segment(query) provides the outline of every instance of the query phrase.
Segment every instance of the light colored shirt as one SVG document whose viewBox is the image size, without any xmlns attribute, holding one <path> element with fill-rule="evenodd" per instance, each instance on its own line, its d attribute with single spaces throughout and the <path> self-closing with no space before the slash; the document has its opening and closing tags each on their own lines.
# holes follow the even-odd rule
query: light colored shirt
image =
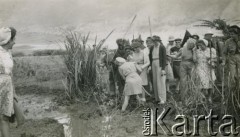
<svg viewBox="0 0 240 137">
<path fill-rule="evenodd" d="M 159 59 L 159 46 L 155 47 L 157 46 L 154 46 L 152 54 L 152 59 Z"/>
</svg>

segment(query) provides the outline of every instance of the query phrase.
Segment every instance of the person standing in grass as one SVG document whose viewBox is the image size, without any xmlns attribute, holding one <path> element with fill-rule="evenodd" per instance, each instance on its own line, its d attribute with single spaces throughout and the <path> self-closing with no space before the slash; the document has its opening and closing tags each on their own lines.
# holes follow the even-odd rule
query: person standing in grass
<svg viewBox="0 0 240 137">
<path fill-rule="evenodd" d="M 189 85 L 192 74 L 193 66 L 194 68 L 193 53 L 193 48 L 194 48 L 196 43 L 196 39 L 192 38 L 189 38 L 182 48 L 181 48 L 180 52 L 176 55 L 171 55 L 169 56 L 175 59 L 181 57 L 180 72 L 180 88 L 181 100 L 185 105 L 185 100 L 187 93 L 188 90 L 190 89 L 188 85 Z"/>
<path fill-rule="evenodd" d="M 204 39 L 200 40 L 198 40 L 196 45 L 197 45 L 198 48 L 195 47 L 193 51 L 193 57 L 195 64 L 196 73 L 198 78 L 200 82 L 200 85 L 198 85 L 201 90 L 205 95 L 207 98 L 208 103 L 212 104 L 212 95 L 213 91 L 212 90 L 214 87 L 214 82 L 216 79 L 215 73 L 214 70 L 214 66 L 211 65 L 212 61 L 216 58 L 216 51 L 214 48 L 208 47 L 208 41 Z"/>
<path fill-rule="evenodd" d="M 136 95 L 137 99 L 137 100 L 141 101 L 140 100 L 139 94 L 142 94 L 142 80 L 137 71 L 141 71 L 141 69 L 138 69 L 136 63 L 132 62 L 126 62 L 126 60 L 124 58 L 118 57 L 116 59 L 116 64 L 118 65 L 118 69 L 120 74 L 125 81 L 124 89 L 123 92 L 124 96 L 124 100 L 121 111 L 124 112 L 126 109 L 128 105 L 129 100 L 131 95 Z"/>
<path fill-rule="evenodd" d="M 2 136 L 3 137 L 10 137 L 9 124 L 9 122 L 15 122 L 12 120 L 14 115 L 15 115 L 17 119 L 18 125 L 22 124 L 24 120 L 23 114 L 20 110 L 16 102 L 15 103 L 16 97 L 16 96 L 13 84 L 12 78 L 13 58 L 12 60 L 11 50 L 12 48 L 15 43 L 16 30 L 14 28 L 11 27 L 7 28 L 1 28 L 0 31 L 0 129 Z"/>
<path fill-rule="evenodd" d="M 166 50 L 165 46 L 163 45 L 159 36 L 153 36 L 152 39 L 154 43 L 154 48 L 153 46 L 150 50 L 149 56 L 152 72 L 153 80 L 153 90 L 155 95 L 155 99 L 156 103 L 163 104 L 167 103 L 166 102 L 166 88 L 165 84 L 166 80 L 166 74 L 165 70 L 166 64 L 167 59 Z"/>
</svg>

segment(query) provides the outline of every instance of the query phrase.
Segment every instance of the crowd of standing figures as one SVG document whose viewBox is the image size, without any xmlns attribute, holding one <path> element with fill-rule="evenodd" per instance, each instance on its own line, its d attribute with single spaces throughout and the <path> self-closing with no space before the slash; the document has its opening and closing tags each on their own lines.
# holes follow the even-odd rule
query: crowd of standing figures
<svg viewBox="0 0 240 137">
<path fill-rule="evenodd" d="M 189 91 L 193 90 L 188 83 L 192 81 L 199 90 L 204 96 L 203 101 L 209 104 L 213 104 L 213 93 L 216 88 L 225 92 L 234 91 L 233 93 L 236 98 L 238 105 L 240 102 L 240 89 L 239 85 L 240 67 L 240 28 L 234 24 L 229 30 L 230 34 L 228 38 L 224 39 L 221 37 L 214 36 L 214 34 L 210 32 L 206 32 L 201 40 L 198 34 L 191 35 L 187 30 L 184 39 L 169 36 L 168 43 L 167 45 L 163 45 L 161 38 L 156 35 L 146 38 L 146 48 L 144 42 L 141 37 L 134 39 L 131 41 L 124 39 L 117 39 L 116 41 L 118 48 L 116 52 L 111 55 L 106 48 L 102 50 L 103 56 L 100 67 L 106 66 L 109 71 L 109 84 L 110 94 L 114 95 L 119 94 L 124 96 L 122 108 L 123 113 L 127 108 L 131 95 L 135 95 L 140 104 L 146 104 L 146 94 L 153 94 L 150 96 L 154 96 L 156 104 L 164 104 L 168 101 L 166 96 L 171 93 L 176 96 L 180 96 L 180 102 L 182 106 L 187 105 L 185 101 L 189 96 L 187 95 Z M 174 81 L 175 89 L 170 88 L 170 81 Z"/>
<path fill-rule="evenodd" d="M 167 95 L 173 92 L 179 94 L 173 94 L 177 96 L 180 95 L 182 106 L 187 105 L 185 101 L 190 96 L 187 94 L 193 90 L 188 83 L 193 81 L 200 92 L 204 94 L 204 101 L 211 105 L 213 102 L 213 90 L 218 87 L 218 83 L 221 83 L 222 91 L 226 94 L 232 93 L 231 96 L 234 97 L 235 103 L 240 107 L 240 82 L 239 78 L 240 74 L 240 28 L 234 25 L 229 28 L 229 36 L 226 41 L 220 37 L 214 37 L 214 34 L 207 32 L 202 40 L 197 34 L 191 35 L 187 30 L 184 39 L 169 36 L 169 42 L 166 46 L 164 46 L 160 37 L 155 35 L 147 38 L 146 43 L 147 47 L 144 46 L 144 42 L 140 37 L 131 41 L 131 45 L 127 39 L 117 39 L 116 41 L 118 48 L 114 54 L 109 54 L 107 50 L 103 50 L 104 56 L 99 66 L 106 66 L 109 71 L 109 84 L 110 94 L 115 95 L 124 95 L 122 108 L 122 112 L 126 111 L 131 95 L 135 95 L 140 104 L 146 104 L 146 94 L 154 96 L 156 104 L 162 105 L 168 102 Z M 25 118 L 22 111 L 18 105 L 18 99 L 16 95 L 12 79 L 13 58 L 12 57 L 11 50 L 15 43 L 16 29 L 12 27 L 0 28 L 0 130 L 3 137 L 10 137 L 9 126 L 9 122 L 14 122 L 15 117 L 19 127 L 24 122 Z M 170 82 L 175 78 L 175 87 L 174 91 L 170 87 Z"/>
</svg>

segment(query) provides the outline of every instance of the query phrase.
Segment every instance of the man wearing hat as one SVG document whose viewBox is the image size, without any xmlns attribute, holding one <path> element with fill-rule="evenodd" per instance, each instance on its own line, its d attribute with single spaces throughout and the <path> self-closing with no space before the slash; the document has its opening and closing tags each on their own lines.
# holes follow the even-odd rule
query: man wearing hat
<svg viewBox="0 0 240 137">
<path fill-rule="evenodd" d="M 168 53 L 169 52 L 170 54 L 170 50 L 174 45 L 174 40 L 175 40 L 173 36 L 169 36 L 168 40 L 169 44 L 168 42 L 166 49 Z"/>
<path fill-rule="evenodd" d="M 150 51 L 149 55 L 150 63 L 152 69 L 153 83 L 153 88 L 155 96 L 155 100 L 157 103 L 164 104 L 166 101 L 166 84 L 165 86 L 166 78 L 166 74 L 165 70 L 166 64 L 167 59 L 166 50 L 165 46 L 163 45 L 159 36 L 153 36 L 152 38 L 154 43 L 154 47 L 151 48 Z"/>
<path fill-rule="evenodd" d="M 226 67 L 228 71 L 227 72 L 228 75 L 230 72 L 230 77 L 228 78 L 228 82 L 229 80 L 231 84 L 230 86 L 230 90 L 236 90 L 240 91 L 239 86 L 240 78 L 239 80 L 240 72 L 239 73 L 240 65 L 240 29 L 238 26 L 234 25 L 235 26 L 231 26 L 229 31 L 230 33 L 230 37 L 225 43 L 225 45 L 223 53 L 223 61 L 222 65 L 225 65 L 227 62 L 227 66 Z"/>
<path fill-rule="evenodd" d="M 172 60 L 173 72 L 174 77 L 176 80 L 176 89 L 174 89 L 178 92 L 179 92 L 180 80 L 180 68 L 181 58 L 179 57 L 180 58 L 175 58 Z M 181 40 L 182 40 L 181 38 L 177 38 L 176 40 L 175 38 L 175 46 L 170 49 L 170 54 L 172 55 L 176 55 L 180 52 L 181 46 Z"/>
<path fill-rule="evenodd" d="M 166 47 L 167 56 L 168 55 L 170 55 L 170 51 L 172 47 L 173 48 L 175 46 L 174 43 L 175 40 L 173 36 L 169 36 L 168 43 Z M 170 59 L 169 58 L 169 60 L 170 60 Z"/>
</svg>

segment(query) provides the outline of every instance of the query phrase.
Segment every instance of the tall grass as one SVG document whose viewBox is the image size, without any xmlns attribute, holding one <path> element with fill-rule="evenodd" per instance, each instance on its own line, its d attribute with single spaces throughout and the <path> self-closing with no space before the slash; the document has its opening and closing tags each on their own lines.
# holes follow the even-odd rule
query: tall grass
<svg viewBox="0 0 240 137">
<path fill-rule="evenodd" d="M 99 76 L 97 72 L 97 68 L 96 64 L 97 62 L 98 54 L 100 51 L 100 49 L 104 42 L 104 40 L 100 41 L 98 45 L 97 44 L 95 48 L 91 48 L 88 44 L 89 33 L 87 36 L 82 36 L 79 34 L 74 32 L 70 32 L 66 34 L 65 40 L 66 54 L 63 55 L 64 59 L 64 63 L 66 64 L 67 70 L 66 76 L 67 78 L 67 82 L 65 85 L 66 92 L 69 98 L 72 99 L 79 99 L 82 101 L 90 100 L 88 99 L 93 95 L 94 91 L 98 90 L 100 88 L 98 83 L 97 80 Z"/>
</svg>

